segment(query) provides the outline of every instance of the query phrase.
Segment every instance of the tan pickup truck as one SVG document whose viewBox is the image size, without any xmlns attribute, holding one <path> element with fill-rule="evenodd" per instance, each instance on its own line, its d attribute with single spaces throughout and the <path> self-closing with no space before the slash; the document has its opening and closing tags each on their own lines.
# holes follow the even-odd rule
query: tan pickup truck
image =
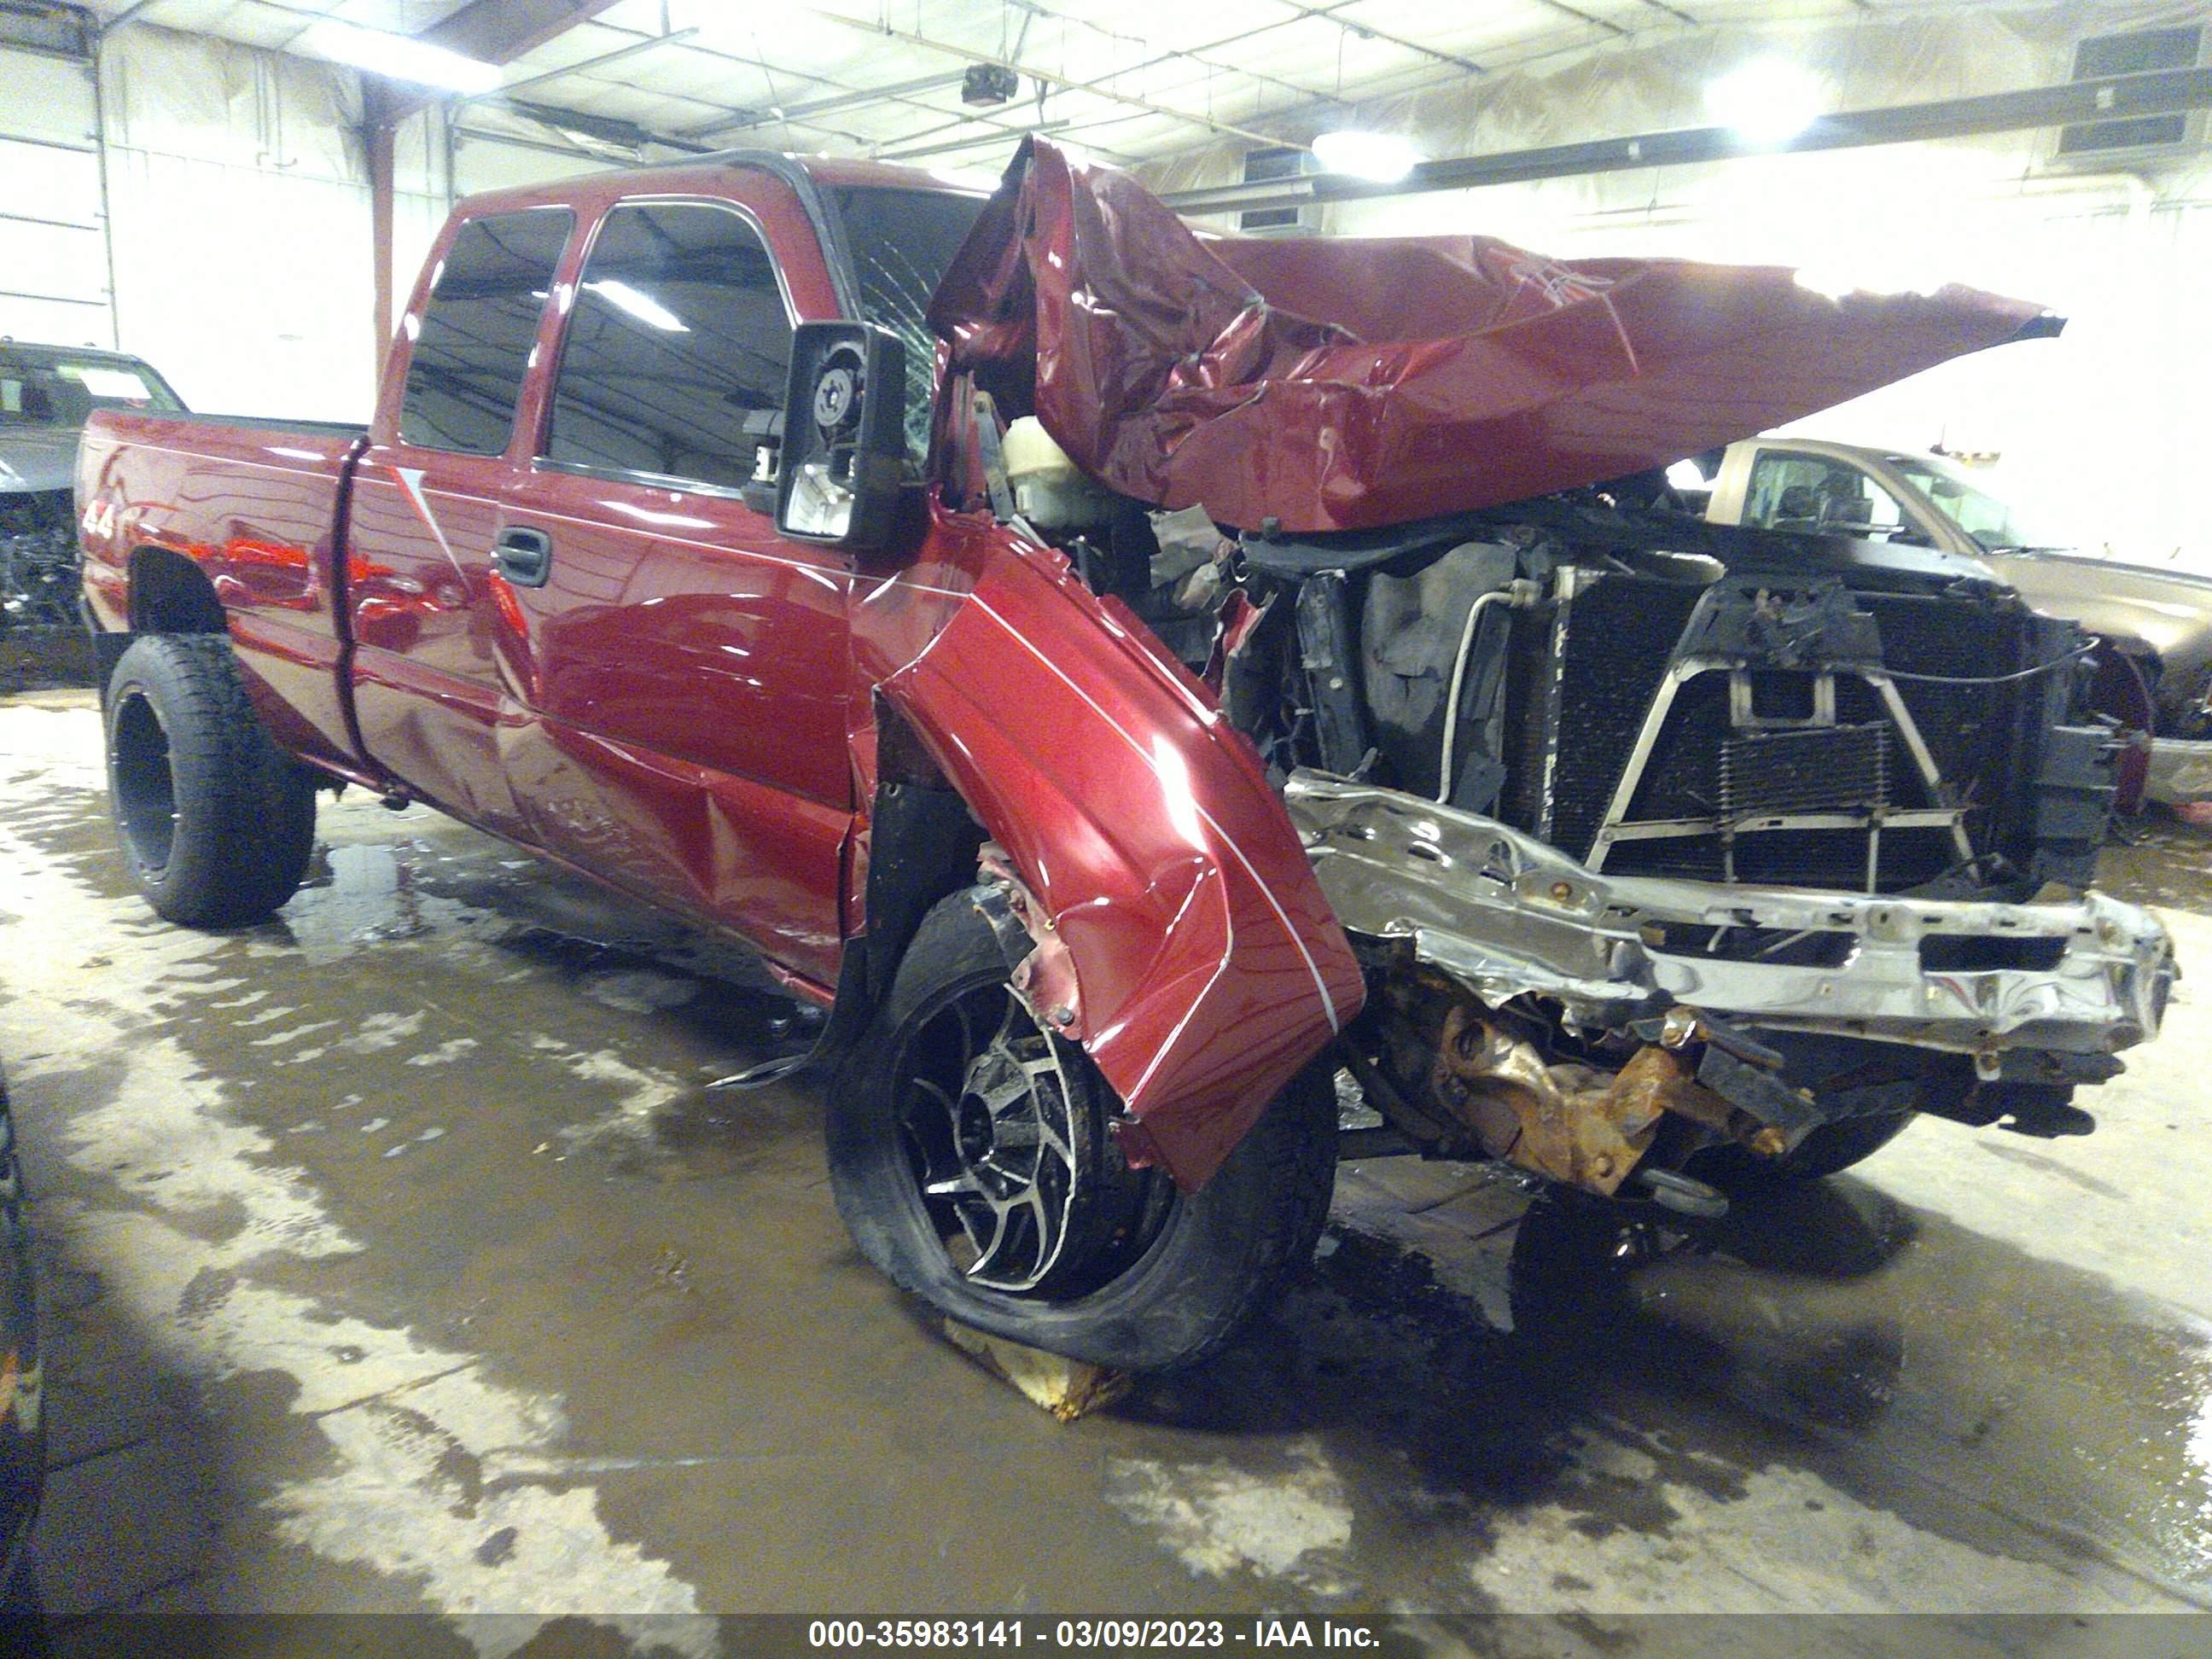
<svg viewBox="0 0 2212 1659">
<path fill-rule="evenodd" d="M 1706 482 L 1709 522 L 1875 539 L 1935 549 L 1983 562 L 2040 611 L 2076 622 L 2115 647 L 2099 690 L 2112 711 L 2154 733 L 2141 792 L 2152 799 L 2174 805 L 2212 800 L 2212 579 L 2079 554 L 2037 542 L 2008 506 L 1984 489 L 1970 471 L 1944 456 L 1793 437 L 1748 439 L 1729 446 Z"/>
</svg>

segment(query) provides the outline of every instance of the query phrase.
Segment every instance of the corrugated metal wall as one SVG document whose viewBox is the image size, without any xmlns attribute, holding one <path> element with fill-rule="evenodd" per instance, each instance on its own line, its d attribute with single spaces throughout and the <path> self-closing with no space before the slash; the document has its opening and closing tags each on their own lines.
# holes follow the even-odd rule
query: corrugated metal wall
<svg viewBox="0 0 2212 1659">
<path fill-rule="evenodd" d="M 89 63 L 58 52 L 0 46 L 0 335 L 76 345 L 113 345 L 98 143 L 98 112 Z"/>
<path fill-rule="evenodd" d="M 92 59 L 67 52 L 60 36 L 46 48 L 0 43 L 0 335 L 48 343 L 120 347 L 153 361 L 193 406 L 219 412 L 338 419 L 364 419 L 373 403 L 379 343 L 374 321 L 368 186 L 356 78 L 341 69 L 206 38 L 138 25 L 112 36 L 100 52 L 97 95 Z M 404 303 L 418 264 L 450 207 L 449 165 L 461 192 L 563 176 L 605 165 L 496 131 L 503 118 L 485 110 L 448 145 L 443 115 L 434 110 L 405 124 L 396 143 L 396 302 Z"/>
</svg>

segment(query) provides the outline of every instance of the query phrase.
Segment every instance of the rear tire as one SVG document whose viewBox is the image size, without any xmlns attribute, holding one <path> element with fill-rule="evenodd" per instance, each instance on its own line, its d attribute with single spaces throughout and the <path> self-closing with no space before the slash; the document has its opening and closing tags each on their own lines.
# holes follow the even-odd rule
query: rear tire
<svg viewBox="0 0 2212 1659">
<path fill-rule="evenodd" d="M 1329 1065 L 1317 1062 L 1299 1073 L 1199 1193 L 1180 1194 L 1161 1171 L 1130 1170 L 1107 1127 L 1120 1105 L 1080 1049 L 1038 1029 L 1010 992 L 1006 962 L 970 893 L 944 899 L 922 921 L 860 1053 L 832 1095 L 826 1123 L 830 1171 L 839 1210 L 863 1255 L 896 1284 L 958 1321 L 1006 1340 L 1115 1369 L 1150 1372 L 1189 1366 L 1218 1351 L 1313 1251 L 1333 1194 L 1336 1108 Z"/>
<path fill-rule="evenodd" d="M 258 717 L 225 637 L 210 635 L 147 635 L 138 638 L 123 653 L 107 687 L 106 720 L 111 805 L 123 852 L 141 893 L 163 918 L 191 927 L 225 927 L 260 921 L 287 902 L 304 878 L 313 845 L 315 811 L 313 775 L 277 751 Z"/>
</svg>

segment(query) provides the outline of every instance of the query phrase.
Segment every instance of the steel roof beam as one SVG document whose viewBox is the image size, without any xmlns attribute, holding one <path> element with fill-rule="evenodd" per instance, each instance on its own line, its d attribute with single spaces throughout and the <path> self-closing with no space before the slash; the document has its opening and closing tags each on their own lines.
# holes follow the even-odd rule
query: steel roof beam
<svg viewBox="0 0 2212 1659">
<path fill-rule="evenodd" d="M 1726 127 L 1685 129 L 1418 163 L 1402 180 L 1382 184 L 1330 173 L 1250 185 L 1232 185 L 1177 192 L 1164 198 L 1182 213 L 1197 214 L 1413 194 L 1615 171 L 1704 163 L 1774 153 L 1796 153 L 1969 137 L 1994 132 L 2125 119 L 2212 106 L 2212 67 L 2149 72 L 1817 118 L 1803 132 L 1780 143 L 1756 143 Z"/>
<path fill-rule="evenodd" d="M 568 76 L 605 68 L 617 63 L 625 61 L 661 47 L 686 41 L 701 33 L 696 26 L 641 40 L 570 64 L 504 84 L 494 91 L 482 95 L 488 99 L 510 97 L 518 92 Z M 477 101 L 471 98 L 461 101 Z"/>
<path fill-rule="evenodd" d="M 1247 128 L 1178 110 L 1108 88 L 1100 82 L 1081 82 L 988 52 L 981 52 L 908 31 L 841 14 L 803 6 L 798 9 L 823 21 L 842 25 L 879 39 L 887 39 L 973 63 L 1004 68 L 1036 82 L 1066 90 L 1084 92 L 1158 116 L 1208 129 L 1218 135 L 1270 146 L 1279 144 L 1280 139 Z"/>
</svg>

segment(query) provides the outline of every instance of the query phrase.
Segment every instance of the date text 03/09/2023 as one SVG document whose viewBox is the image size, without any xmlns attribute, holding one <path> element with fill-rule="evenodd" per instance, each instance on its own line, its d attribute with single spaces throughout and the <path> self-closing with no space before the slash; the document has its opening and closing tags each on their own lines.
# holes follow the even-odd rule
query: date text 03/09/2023
<svg viewBox="0 0 2212 1659">
<path fill-rule="evenodd" d="M 1371 1650 L 1381 1646 L 1381 1633 L 1374 1626 L 1354 1620 L 1263 1616 L 1223 1620 L 1051 1618 L 1030 1617 L 814 1620 L 808 1625 L 808 1646 L 817 1650 L 991 1649 L 1036 1648 L 1073 1652 L 1147 1650 Z"/>
</svg>

